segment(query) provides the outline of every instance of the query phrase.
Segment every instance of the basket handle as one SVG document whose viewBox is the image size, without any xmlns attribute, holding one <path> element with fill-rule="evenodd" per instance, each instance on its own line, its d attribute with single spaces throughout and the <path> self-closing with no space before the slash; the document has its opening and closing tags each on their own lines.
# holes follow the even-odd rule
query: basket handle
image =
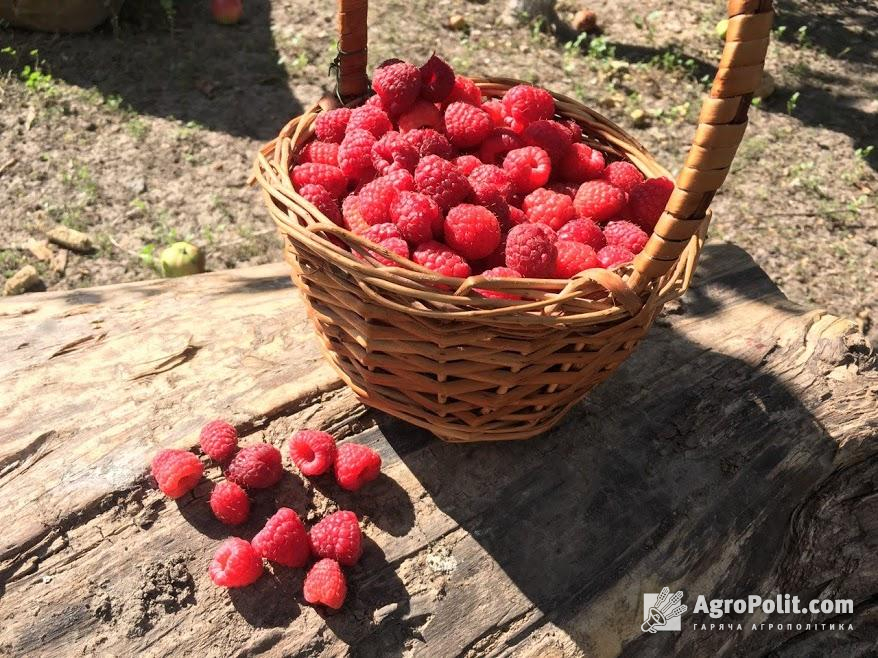
<svg viewBox="0 0 878 658">
<path fill-rule="evenodd" d="M 367 73 L 367 26 L 368 0 L 338 0 L 338 53 L 333 65 L 337 78 L 337 95 L 343 100 L 361 96 L 367 92 L 369 85 Z"/>
</svg>

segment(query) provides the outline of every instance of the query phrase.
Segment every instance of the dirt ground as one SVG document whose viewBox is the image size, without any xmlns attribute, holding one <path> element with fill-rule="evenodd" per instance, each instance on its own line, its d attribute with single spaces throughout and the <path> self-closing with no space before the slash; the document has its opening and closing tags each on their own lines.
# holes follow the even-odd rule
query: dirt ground
<svg viewBox="0 0 878 658">
<path fill-rule="evenodd" d="M 140 257 L 182 238 L 206 248 L 209 269 L 237 267 L 280 259 L 280 248 L 256 192 L 244 185 L 255 149 L 332 83 L 326 72 L 335 48 L 333 3 L 247 0 L 245 23 L 231 28 L 213 24 L 204 3 L 179 3 L 167 14 L 156 3 L 128 1 L 117 21 L 89 35 L 60 36 L 1 29 L 0 44 L 0 282 L 28 262 L 36 266 L 49 288 L 70 288 L 157 277 Z M 751 112 L 751 124 L 730 178 L 715 202 L 712 236 L 736 242 L 748 250 L 792 299 L 856 318 L 869 330 L 878 318 L 878 175 L 878 117 L 878 63 L 871 40 L 878 29 L 878 11 L 869 0 L 779 0 L 775 34 L 767 65 L 777 90 Z M 515 76 L 579 98 L 631 130 L 673 171 L 681 164 L 704 91 L 722 46 L 713 29 L 726 3 L 670 3 L 660 0 L 591 0 L 585 4 L 597 12 L 603 36 L 573 41 L 564 29 L 552 30 L 540 23 L 511 25 L 501 19 L 505 2 L 421 1 L 372 3 L 370 63 L 396 55 L 419 63 L 434 49 L 463 73 Z M 21 247 L 56 222 L 88 232 L 98 247 L 92 255 L 71 255 L 63 273 Z M 464 16 L 469 29 L 455 33 L 443 26 L 454 13 Z M 569 21 L 578 4 L 561 0 L 559 17 Z M 648 125 L 633 127 L 631 112 L 645 110 Z"/>
</svg>

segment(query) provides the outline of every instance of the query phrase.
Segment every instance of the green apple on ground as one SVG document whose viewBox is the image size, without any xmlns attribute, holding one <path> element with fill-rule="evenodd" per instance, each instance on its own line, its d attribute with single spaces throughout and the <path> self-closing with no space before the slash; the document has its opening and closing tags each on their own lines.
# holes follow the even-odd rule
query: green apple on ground
<svg viewBox="0 0 878 658">
<path fill-rule="evenodd" d="M 176 242 L 163 250 L 159 263 L 160 273 L 165 277 L 174 277 L 185 276 L 204 272 L 205 266 L 204 254 L 195 246 L 185 242 Z"/>
</svg>

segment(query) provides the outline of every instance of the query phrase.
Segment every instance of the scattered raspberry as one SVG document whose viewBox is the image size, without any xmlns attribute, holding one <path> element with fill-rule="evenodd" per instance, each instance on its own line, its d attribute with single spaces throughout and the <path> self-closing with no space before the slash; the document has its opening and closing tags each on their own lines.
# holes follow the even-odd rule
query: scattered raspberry
<svg viewBox="0 0 878 658">
<path fill-rule="evenodd" d="M 397 122 L 400 131 L 404 133 L 416 129 L 427 129 L 444 130 L 444 120 L 442 112 L 432 103 L 425 100 L 417 100 L 412 107 L 400 116 Z"/>
<path fill-rule="evenodd" d="M 386 112 L 374 105 L 367 104 L 354 109 L 351 114 L 347 128 L 348 132 L 355 129 L 364 129 L 369 131 L 377 138 L 389 131 L 393 128 L 391 121 Z"/>
<path fill-rule="evenodd" d="M 262 560 L 248 541 L 235 537 L 230 537 L 220 544 L 209 566 L 209 574 L 212 581 L 218 586 L 229 588 L 243 587 L 252 584 L 262 575 L 263 569 Z"/>
<path fill-rule="evenodd" d="M 506 154 L 503 163 L 503 167 L 510 176 L 516 189 L 521 193 L 526 194 L 546 184 L 551 173 L 551 161 L 549 155 L 541 148 L 533 146 L 528 146 L 513 150 Z"/>
<path fill-rule="evenodd" d="M 578 191 L 579 185 L 575 183 L 567 182 L 555 182 L 548 185 L 547 188 L 551 191 L 566 195 L 572 199 L 575 198 L 576 192 Z"/>
<path fill-rule="evenodd" d="M 538 146 L 548 153 L 553 163 L 557 164 L 563 161 L 572 144 L 572 139 L 569 130 L 557 121 L 549 120 L 538 120 L 529 124 L 522 133 L 521 137 L 525 144 L 531 146 Z"/>
<path fill-rule="evenodd" d="M 647 231 L 651 233 L 662 214 L 674 189 L 674 183 L 666 177 L 646 180 L 632 189 L 629 196 L 628 214 Z"/>
<path fill-rule="evenodd" d="M 502 127 L 505 125 L 504 120 L 505 119 L 502 101 L 499 99 L 494 98 L 489 100 L 482 104 L 481 108 L 487 113 L 488 113 L 494 123 L 495 127 Z"/>
<path fill-rule="evenodd" d="M 364 445 L 347 443 L 339 447 L 335 465 L 335 474 L 338 484 L 343 488 L 350 491 L 355 491 L 367 483 L 377 478 L 380 472 L 381 464 L 381 459 L 377 452 Z"/>
<path fill-rule="evenodd" d="M 488 165 L 482 164 L 475 168 L 468 176 L 468 180 L 473 190 L 473 197 L 479 205 L 490 206 L 501 201 L 505 203 L 512 193 L 512 181 L 506 171 L 494 165 Z"/>
<path fill-rule="evenodd" d="M 573 219 L 558 230 L 558 239 L 561 240 L 578 242 L 590 246 L 593 250 L 598 250 L 606 246 L 606 240 L 603 233 L 596 223 L 588 219 Z"/>
<path fill-rule="evenodd" d="M 408 259 L 410 256 L 408 245 L 404 239 L 396 237 L 389 237 L 377 243 L 382 247 L 404 259 Z M 370 255 L 381 264 L 390 267 L 397 267 L 400 265 L 391 259 L 375 251 L 369 251 Z"/>
<path fill-rule="evenodd" d="M 509 278 L 522 278 L 522 275 L 517 271 L 507 267 L 500 266 L 485 270 L 481 275 L 488 279 Z M 520 299 L 520 297 L 510 293 L 486 289 L 477 288 L 474 290 L 486 298 L 503 299 Z"/>
<path fill-rule="evenodd" d="M 452 102 L 447 107 L 444 117 L 447 136 L 452 144 L 460 148 L 475 147 L 487 138 L 492 132 L 494 128 L 493 122 L 488 114 L 478 107 L 464 102 Z"/>
<path fill-rule="evenodd" d="M 575 217 L 576 212 L 571 197 L 551 191 L 544 188 L 538 188 L 529 194 L 524 200 L 522 208 L 530 222 L 545 224 L 556 231 L 569 221 Z"/>
<path fill-rule="evenodd" d="M 561 179 L 578 183 L 598 178 L 604 169 L 604 158 L 601 152 L 581 143 L 574 143 L 568 151 L 558 167 L 558 175 Z"/>
<path fill-rule="evenodd" d="M 642 250 L 649 238 L 649 237 L 639 226 L 627 221 L 611 221 L 605 227 L 603 231 L 608 244 L 623 247 L 635 255 Z"/>
<path fill-rule="evenodd" d="M 336 200 L 326 189 L 319 185 L 308 184 L 301 187 L 299 194 L 313 205 L 332 222 L 338 225 L 343 225 L 342 215 Z"/>
<path fill-rule="evenodd" d="M 374 174 L 374 170 L 372 158 L 372 150 L 376 142 L 375 136 L 367 130 L 361 129 L 352 129 L 347 133 L 338 149 L 338 165 L 342 172 L 351 179 L 358 180 L 363 180 Z"/>
<path fill-rule="evenodd" d="M 528 221 L 527 216 L 524 211 L 513 205 L 509 205 L 509 222 L 511 226 L 522 224 Z"/>
<path fill-rule="evenodd" d="M 430 155 L 423 158 L 416 167 L 414 177 L 415 186 L 417 190 L 434 198 L 441 208 L 445 210 L 464 201 L 471 194 L 471 188 L 466 178 L 457 170 L 453 164 L 435 155 Z"/>
<path fill-rule="evenodd" d="M 338 158 L 339 144 L 333 142 L 311 141 L 304 146 L 298 158 L 299 164 L 310 163 L 328 164 L 329 165 L 338 166 Z"/>
<path fill-rule="evenodd" d="M 601 267 L 601 264 L 593 248 L 579 242 L 564 240 L 558 240 L 556 244 L 557 252 L 554 274 L 554 278 L 569 279 L 584 270 Z"/>
<path fill-rule="evenodd" d="M 233 456 L 238 446 L 238 434 L 233 425 L 221 420 L 215 420 L 206 424 L 201 430 L 199 440 L 202 451 L 212 460 L 219 463 L 225 463 Z"/>
<path fill-rule="evenodd" d="M 563 119 L 559 122 L 566 127 L 571 136 L 572 143 L 577 143 L 581 142 L 583 137 L 582 128 L 579 123 L 572 119 Z"/>
<path fill-rule="evenodd" d="M 525 223 L 512 228 L 507 237 L 506 250 L 506 265 L 519 272 L 525 277 L 547 278 L 553 275 L 557 250 L 553 233 L 547 226 L 540 224 Z"/>
<path fill-rule="evenodd" d="M 233 459 L 226 470 L 226 478 L 245 488 L 261 489 L 271 487 L 279 481 L 283 473 L 280 453 L 274 446 L 264 443 L 243 447 Z"/>
<path fill-rule="evenodd" d="M 626 192 L 629 192 L 644 180 L 644 176 L 634 165 L 629 162 L 623 161 L 616 161 L 608 164 L 602 173 L 602 179 L 619 188 Z"/>
<path fill-rule="evenodd" d="M 334 437 L 329 433 L 317 430 L 304 429 L 299 431 L 292 437 L 289 448 L 290 458 L 303 474 L 310 477 L 320 475 L 328 471 L 334 461 L 337 449 Z"/>
<path fill-rule="evenodd" d="M 453 149 L 445 136 L 435 130 L 427 128 L 408 131 L 403 135 L 418 151 L 419 156 L 423 158 L 428 155 L 436 155 L 442 158 L 447 159 L 452 156 Z"/>
<path fill-rule="evenodd" d="M 250 505 L 246 492 L 236 483 L 228 481 L 222 481 L 215 486 L 210 496 L 209 505 L 216 518 L 221 522 L 227 525 L 238 525 L 246 521 L 249 515 Z"/>
<path fill-rule="evenodd" d="M 451 67 L 434 53 L 420 68 L 421 84 L 421 96 L 429 102 L 440 103 L 445 101 L 455 85 L 455 75 Z"/>
<path fill-rule="evenodd" d="M 603 267 L 610 268 L 616 265 L 628 263 L 634 259 L 634 254 L 623 247 L 615 245 L 607 245 L 597 252 L 598 259 Z"/>
<path fill-rule="evenodd" d="M 467 154 L 456 157 L 452 162 L 455 166 L 463 175 L 468 177 L 476 168 L 484 163 L 477 157 L 472 155 Z"/>
<path fill-rule="evenodd" d="M 252 545 L 257 554 L 264 558 L 287 567 L 303 567 L 307 562 L 311 554 L 309 536 L 301 520 L 294 510 L 281 506 L 273 516 L 269 518 L 261 531 L 255 535 L 252 541 Z"/>
<path fill-rule="evenodd" d="M 382 177 L 398 192 L 405 191 L 411 191 L 415 190 L 414 179 L 411 172 L 401 169 L 390 171 L 386 176 Z"/>
<path fill-rule="evenodd" d="M 429 196 L 415 192 L 401 192 L 390 206 L 390 216 L 404 239 L 410 243 L 416 245 L 426 242 L 442 235 L 443 225 L 443 218 L 441 210 L 437 203 Z"/>
<path fill-rule="evenodd" d="M 339 108 L 325 112 L 321 112 L 316 118 L 314 123 L 315 131 L 318 140 L 326 142 L 340 143 L 344 137 L 352 112 L 350 108 Z"/>
<path fill-rule="evenodd" d="M 310 184 L 319 185 L 326 189 L 336 199 L 342 197 L 347 190 L 348 180 L 344 173 L 337 167 L 329 165 L 314 163 L 306 163 L 294 167 L 292 171 L 292 181 L 296 190 L 300 190 L 302 186 Z"/>
<path fill-rule="evenodd" d="M 313 565 L 309 571 L 304 581 L 303 592 L 306 602 L 313 604 L 321 604 L 336 610 L 341 608 L 347 595 L 347 586 L 345 577 L 338 563 L 330 559 L 322 559 Z"/>
<path fill-rule="evenodd" d="M 444 236 L 446 244 L 466 259 L 475 260 L 485 257 L 491 253 L 500 241 L 500 227 L 497 217 L 486 208 L 481 206 L 469 204 L 461 204 L 449 210 L 444 222 Z"/>
<path fill-rule="evenodd" d="M 506 128 L 495 128 L 493 132 L 484 140 L 479 148 L 479 157 L 481 161 L 487 164 L 501 164 L 506 154 L 511 151 L 526 146 L 521 138 L 513 131 Z"/>
<path fill-rule="evenodd" d="M 506 92 L 503 98 L 503 107 L 507 116 L 525 126 L 535 121 L 551 119 L 555 111 L 554 100 L 549 91 L 529 85 L 522 84 L 511 88 Z"/>
<path fill-rule="evenodd" d="M 451 91 L 445 100 L 446 105 L 455 102 L 462 102 L 477 106 L 481 106 L 481 92 L 475 82 L 469 78 L 461 75 L 456 75 L 454 85 Z"/>
<path fill-rule="evenodd" d="M 363 234 L 370 226 L 362 216 L 359 205 L 359 196 L 352 194 L 345 198 L 342 204 L 343 225 L 352 232 L 358 234 Z"/>
<path fill-rule="evenodd" d="M 371 158 L 372 164 L 379 175 L 386 175 L 392 171 L 399 170 L 413 171 L 419 160 L 418 150 L 398 132 L 391 131 L 386 133 L 372 146 Z"/>
<path fill-rule="evenodd" d="M 337 511 L 325 517 L 311 528 L 310 535 L 310 545 L 314 555 L 318 558 L 330 558 L 346 566 L 352 566 L 357 563 L 362 553 L 362 536 L 359 522 L 355 514 L 350 511 Z"/>
<path fill-rule="evenodd" d="M 393 180 L 387 177 L 382 177 L 374 180 L 362 187 L 358 195 L 360 212 L 364 220 L 371 225 L 388 222 L 390 221 L 389 210 L 391 204 L 399 192 L 393 184 Z"/>
<path fill-rule="evenodd" d="M 397 116 L 402 112 L 408 109 L 417 99 L 421 90 L 421 75 L 419 70 L 411 64 L 404 62 L 397 62 L 378 67 L 373 73 L 372 86 L 391 116 Z"/>
<path fill-rule="evenodd" d="M 193 489 L 200 479 L 203 473 L 203 466 L 197 456 L 185 450 L 171 449 L 164 449 L 155 455 L 151 463 L 151 472 L 161 491 L 170 498 L 175 499 Z"/>
<path fill-rule="evenodd" d="M 625 209 L 627 202 L 627 194 L 618 188 L 602 180 L 592 180 L 582 184 L 574 200 L 574 205 L 579 217 L 591 219 L 596 222 L 601 222 L 611 219 Z"/>
</svg>

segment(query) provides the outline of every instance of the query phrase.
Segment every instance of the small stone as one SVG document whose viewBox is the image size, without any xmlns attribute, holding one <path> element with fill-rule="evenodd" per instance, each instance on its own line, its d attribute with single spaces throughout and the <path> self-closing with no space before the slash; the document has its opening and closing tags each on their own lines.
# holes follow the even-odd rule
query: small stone
<svg viewBox="0 0 878 658">
<path fill-rule="evenodd" d="M 136 178 L 129 183 L 129 189 L 136 195 L 144 194 L 147 190 L 147 185 L 146 181 L 142 178 Z"/>
<path fill-rule="evenodd" d="M 448 21 L 448 26 L 451 30 L 458 31 L 462 31 L 467 29 L 468 24 L 464 16 L 460 15 L 452 15 Z"/>
<path fill-rule="evenodd" d="M 638 108 L 632 111 L 629 115 L 635 127 L 645 127 L 648 123 L 648 116 L 643 110 Z"/>
<path fill-rule="evenodd" d="M 580 9 L 574 16 L 571 22 L 571 26 L 578 32 L 583 33 L 589 33 L 595 31 L 597 28 L 597 16 L 595 12 L 587 9 Z"/>
<path fill-rule="evenodd" d="M 86 234 L 62 225 L 58 225 L 46 233 L 49 241 L 78 253 L 83 253 L 91 251 L 94 247 L 90 237 Z"/>
<path fill-rule="evenodd" d="M 17 295 L 21 294 L 38 287 L 43 283 L 36 270 L 32 265 L 27 265 L 23 267 L 5 282 L 4 289 L 4 294 L 8 296 Z"/>
<path fill-rule="evenodd" d="M 761 83 L 754 93 L 754 98 L 766 99 L 774 93 L 776 89 L 776 84 L 773 77 L 770 73 L 764 71 Z"/>
<path fill-rule="evenodd" d="M 41 261 L 50 261 L 53 256 L 53 251 L 49 248 L 47 240 L 39 240 L 32 238 L 25 243 L 26 248 L 36 258 Z"/>
<path fill-rule="evenodd" d="M 67 249 L 61 249 L 55 254 L 54 254 L 50 262 L 50 266 L 53 272 L 60 275 L 65 272 L 68 260 L 68 255 L 69 253 Z"/>
</svg>

